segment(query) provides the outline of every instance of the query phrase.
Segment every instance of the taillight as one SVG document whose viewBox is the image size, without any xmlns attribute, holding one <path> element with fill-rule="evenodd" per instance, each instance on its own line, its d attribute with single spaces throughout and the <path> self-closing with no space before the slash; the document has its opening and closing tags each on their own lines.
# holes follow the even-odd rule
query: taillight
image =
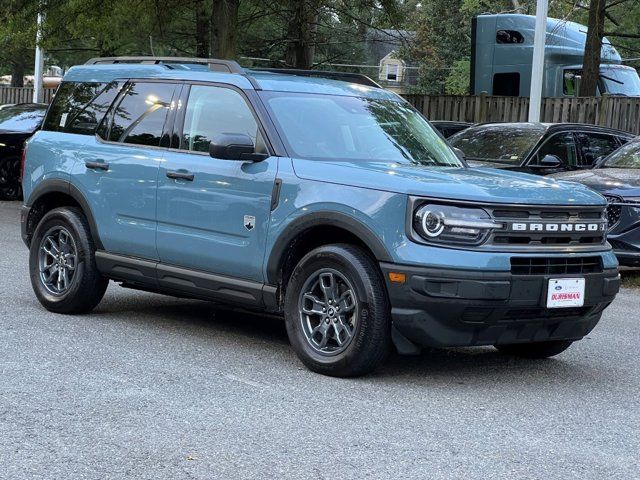
<svg viewBox="0 0 640 480">
<path fill-rule="evenodd" d="M 26 161 L 27 147 L 28 145 L 25 141 L 24 147 L 22 153 L 20 169 L 20 175 L 19 180 L 21 183 L 24 177 Z"/>
</svg>

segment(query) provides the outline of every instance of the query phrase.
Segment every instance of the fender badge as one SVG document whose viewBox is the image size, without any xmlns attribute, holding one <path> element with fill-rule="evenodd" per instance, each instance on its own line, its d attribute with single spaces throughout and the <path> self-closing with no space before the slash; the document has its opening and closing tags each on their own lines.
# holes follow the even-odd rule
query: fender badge
<svg viewBox="0 0 640 480">
<path fill-rule="evenodd" d="M 244 218 L 244 225 L 247 230 L 250 231 L 255 227 L 255 216 L 245 215 Z"/>
</svg>

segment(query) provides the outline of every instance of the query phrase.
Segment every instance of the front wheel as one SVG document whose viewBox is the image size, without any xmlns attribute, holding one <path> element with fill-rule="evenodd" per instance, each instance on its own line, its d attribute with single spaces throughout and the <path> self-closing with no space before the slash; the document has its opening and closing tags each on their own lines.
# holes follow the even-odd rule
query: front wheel
<svg viewBox="0 0 640 480">
<path fill-rule="evenodd" d="M 100 275 L 95 262 L 95 248 L 86 218 L 79 209 L 71 207 L 62 207 L 50 211 L 42 218 L 35 231 L 30 246 L 30 260 L 29 265 L 31 282 L 35 293 L 39 301 L 47 310 L 58 313 L 76 314 L 90 311 L 100 302 L 108 285 L 108 280 Z"/>
<path fill-rule="evenodd" d="M 496 349 L 505 354 L 526 358 L 535 359 L 539 359 L 551 357 L 561 353 L 570 347 L 573 342 L 569 340 L 561 340 L 557 341 L 552 341 L 516 344 L 495 345 Z"/>
<path fill-rule="evenodd" d="M 360 248 L 350 245 L 337 244 L 320 247 L 307 254 L 295 268 L 287 287 L 285 301 L 285 319 L 289 339 L 300 360 L 312 371 L 332 376 L 346 377 L 366 374 L 376 368 L 384 359 L 390 349 L 390 309 L 383 280 L 373 259 Z"/>
</svg>

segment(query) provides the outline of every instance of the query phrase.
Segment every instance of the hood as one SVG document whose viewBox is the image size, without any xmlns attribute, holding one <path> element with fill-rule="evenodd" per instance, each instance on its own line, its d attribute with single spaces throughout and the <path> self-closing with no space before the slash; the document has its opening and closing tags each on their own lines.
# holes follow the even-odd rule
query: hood
<svg viewBox="0 0 640 480">
<path fill-rule="evenodd" d="M 516 169 L 520 167 L 520 164 L 511 164 L 496 162 L 485 161 L 475 160 L 466 160 L 467 164 L 472 167 L 486 167 L 498 169 L 503 169 L 507 170 L 512 169 Z"/>
<path fill-rule="evenodd" d="M 602 193 L 625 196 L 640 196 L 640 169 L 610 168 L 598 168 L 600 169 L 585 170 L 559 173 L 549 176 L 558 180 L 577 182 Z"/>
<path fill-rule="evenodd" d="M 586 187 L 528 174 L 510 171 L 487 168 L 456 168 L 428 167 L 376 161 L 321 161 L 294 159 L 293 164 L 297 176 L 303 179 L 334 183 L 412 195 L 455 200 L 463 200 L 487 203 L 556 205 L 604 205 L 605 201 L 601 196 Z"/>
</svg>

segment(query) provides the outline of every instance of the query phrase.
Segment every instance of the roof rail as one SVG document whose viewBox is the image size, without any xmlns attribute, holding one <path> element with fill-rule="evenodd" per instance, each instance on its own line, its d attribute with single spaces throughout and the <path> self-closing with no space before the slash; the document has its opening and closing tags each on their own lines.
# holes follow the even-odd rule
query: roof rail
<svg viewBox="0 0 640 480">
<path fill-rule="evenodd" d="M 167 57 L 145 56 L 119 56 L 117 57 L 98 57 L 88 60 L 85 64 L 89 65 L 104 64 L 164 64 L 168 65 L 173 64 L 195 64 L 208 65 L 209 70 L 219 72 L 227 73 L 244 74 L 244 70 L 236 61 L 230 60 L 224 60 L 207 58 L 185 57 Z"/>
<path fill-rule="evenodd" d="M 341 72 L 314 70 L 304 70 L 280 68 L 253 68 L 250 70 L 301 76 L 326 78 L 335 80 L 339 80 L 377 88 L 382 88 L 380 84 L 377 83 L 369 77 L 365 75 L 356 73 Z"/>
</svg>

